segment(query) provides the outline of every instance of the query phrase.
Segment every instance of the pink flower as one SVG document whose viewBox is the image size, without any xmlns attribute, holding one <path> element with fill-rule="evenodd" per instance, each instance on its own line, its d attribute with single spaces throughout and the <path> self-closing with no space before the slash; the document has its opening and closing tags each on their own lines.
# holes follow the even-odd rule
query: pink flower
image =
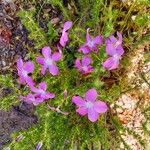
<svg viewBox="0 0 150 150">
<path fill-rule="evenodd" d="M 17 61 L 17 67 L 19 78 L 19 82 L 22 84 L 26 84 L 27 83 L 30 87 L 30 85 L 34 85 L 34 83 L 32 79 L 32 78 L 28 75 L 34 71 L 34 64 L 33 63 L 29 61 L 25 63 L 23 63 L 23 61 L 20 57 Z"/>
<path fill-rule="evenodd" d="M 120 61 L 121 57 L 124 53 L 124 51 L 122 45 L 122 37 L 121 33 L 117 32 L 118 38 L 117 40 L 114 36 L 110 36 L 110 37 L 106 39 L 106 52 L 110 57 L 103 63 L 103 67 L 107 69 L 108 70 L 112 70 L 118 68 L 119 64 L 119 59 Z"/>
<path fill-rule="evenodd" d="M 81 59 L 83 60 L 77 59 L 76 59 L 75 63 L 75 67 L 83 74 L 87 74 L 92 72 L 93 71 L 93 67 L 90 65 L 92 60 L 91 59 L 90 57 L 86 56 L 85 56 Z"/>
<path fill-rule="evenodd" d="M 25 97 L 22 96 L 21 99 L 22 100 L 27 103 L 30 104 L 32 104 L 36 106 L 38 105 L 44 101 L 45 100 L 39 97 L 35 97 L 37 96 L 34 94 L 30 94 L 32 93 L 29 94 Z"/>
<path fill-rule="evenodd" d="M 37 97 L 39 102 L 41 99 L 41 102 L 45 100 L 51 99 L 55 97 L 55 94 L 51 93 L 46 91 L 47 87 L 46 83 L 45 82 L 41 82 L 38 87 L 39 88 L 34 87 L 30 87 L 31 91 L 35 93 L 35 97 L 37 100 Z"/>
<path fill-rule="evenodd" d="M 62 47 L 65 47 L 68 40 L 68 35 L 67 31 L 72 27 L 72 22 L 70 21 L 68 21 L 64 23 L 64 26 L 62 31 L 62 35 L 59 42 Z"/>
<path fill-rule="evenodd" d="M 56 62 L 60 60 L 62 56 L 61 53 L 57 52 L 56 52 L 52 54 L 51 55 L 51 51 L 50 47 L 45 47 L 42 49 L 42 53 L 44 57 L 45 58 L 41 57 L 37 57 L 36 60 L 38 63 L 42 65 L 41 73 L 44 75 L 46 71 L 46 69 L 49 69 L 49 72 L 54 76 L 58 74 L 59 72 L 57 65 L 56 67 Z"/>
<path fill-rule="evenodd" d="M 81 52 L 81 51 L 85 54 L 87 54 L 91 52 L 92 50 L 97 51 L 98 51 L 97 46 L 98 45 L 102 45 L 103 40 L 102 42 L 102 36 L 96 36 L 96 37 L 92 39 L 89 34 L 89 29 L 88 27 L 86 36 L 86 40 L 85 44 L 84 44 L 80 47 L 78 51 Z"/>
<path fill-rule="evenodd" d="M 99 114 L 104 113 L 108 110 L 108 108 L 105 102 L 99 101 L 96 100 L 97 96 L 97 91 L 94 89 L 90 89 L 85 93 L 85 97 L 83 98 L 82 98 L 79 96 L 73 96 L 72 98 L 72 102 L 77 105 L 78 109 L 75 111 L 77 112 L 82 116 L 86 115 L 86 114 L 88 115 L 88 119 L 92 122 L 94 122 L 98 120 Z"/>
</svg>

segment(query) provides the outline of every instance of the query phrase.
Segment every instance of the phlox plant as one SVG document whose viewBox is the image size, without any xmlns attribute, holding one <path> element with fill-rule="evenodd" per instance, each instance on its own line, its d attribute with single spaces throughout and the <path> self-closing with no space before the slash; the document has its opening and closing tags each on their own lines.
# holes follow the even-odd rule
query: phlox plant
<svg viewBox="0 0 150 150">
<path fill-rule="evenodd" d="M 101 98 L 99 86 L 94 84 L 95 79 L 100 80 L 100 76 L 104 75 L 111 70 L 116 70 L 119 66 L 119 62 L 124 52 L 122 45 L 122 34 L 118 32 L 117 33 L 118 38 L 112 35 L 106 39 L 102 35 L 98 35 L 95 37 L 90 36 L 90 31 L 89 27 L 87 30 L 85 43 L 84 43 L 76 50 L 75 55 L 76 59 L 72 61 L 75 62 L 71 68 L 67 66 L 66 52 L 66 45 L 69 44 L 69 31 L 73 25 L 72 21 L 68 21 L 64 23 L 64 24 L 59 42 L 54 48 L 50 48 L 50 46 L 46 46 L 41 49 L 41 55 L 36 56 L 36 59 L 34 63 L 30 61 L 24 62 L 20 57 L 17 61 L 17 67 L 19 79 L 18 80 L 19 83 L 24 85 L 26 84 L 29 89 L 28 95 L 20 96 L 21 101 L 23 101 L 34 106 L 38 107 L 41 105 L 46 105 L 49 111 L 53 111 L 56 113 L 60 113 L 60 115 L 64 115 L 67 117 L 73 117 L 70 115 L 81 116 L 81 120 L 84 118 L 89 119 L 86 121 L 93 124 L 97 124 L 99 119 L 105 114 L 109 111 L 109 103 L 107 99 Z M 32 74 L 34 74 L 34 69 L 38 67 L 38 75 L 33 80 Z M 106 56 L 101 60 L 101 52 L 104 47 Z M 42 146 L 41 141 L 36 147 L 36 149 L 40 149 Z M 62 111 L 64 108 L 67 112 Z M 38 80 L 40 75 L 40 81 Z M 47 118 L 50 120 L 52 118 Z"/>
</svg>

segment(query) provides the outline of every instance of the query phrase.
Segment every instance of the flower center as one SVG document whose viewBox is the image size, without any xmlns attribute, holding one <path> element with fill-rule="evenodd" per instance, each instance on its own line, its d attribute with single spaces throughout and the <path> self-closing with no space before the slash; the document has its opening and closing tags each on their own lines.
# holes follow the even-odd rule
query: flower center
<svg viewBox="0 0 150 150">
<path fill-rule="evenodd" d="M 91 108 L 95 105 L 91 102 L 89 101 L 85 103 L 86 108 Z"/>
<path fill-rule="evenodd" d="M 84 72 L 85 70 L 85 72 L 88 71 L 88 67 L 87 66 L 83 66 L 82 68 Z"/>
<path fill-rule="evenodd" d="M 45 94 L 45 91 L 41 89 L 39 92 L 42 96 L 43 95 Z"/>
<path fill-rule="evenodd" d="M 86 44 L 91 48 L 94 46 L 94 45 L 92 41 L 90 41 Z"/>
<path fill-rule="evenodd" d="M 51 59 L 46 59 L 46 61 L 45 61 L 47 66 L 49 66 L 53 64 L 53 60 Z"/>
<path fill-rule="evenodd" d="M 116 54 L 114 55 L 113 56 L 114 60 L 119 60 L 120 58 L 120 56 Z"/>
<path fill-rule="evenodd" d="M 22 75 L 25 77 L 27 77 L 28 73 L 26 72 L 28 71 L 22 70 Z"/>
</svg>

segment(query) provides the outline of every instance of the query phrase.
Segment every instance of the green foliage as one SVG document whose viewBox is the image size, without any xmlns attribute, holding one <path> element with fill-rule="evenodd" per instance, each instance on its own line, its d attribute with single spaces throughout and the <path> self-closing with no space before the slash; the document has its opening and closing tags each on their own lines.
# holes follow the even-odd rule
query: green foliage
<svg viewBox="0 0 150 150">
<path fill-rule="evenodd" d="M 0 75 L 0 109 L 8 110 L 6 109 L 8 109 L 13 105 L 17 103 L 18 103 L 17 96 L 19 95 L 16 93 L 16 89 L 15 86 L 13 82 L 12 76 L 10 75 Z M 3 94 L 3 90 L 6 89 L 7 91 L 7 89 L 11 91 L 11 93 L 5 94 Z"/>
<path fill-rule="evenodd" d="M 38 48 L 42 48 L 43 46 L 48 44 L 48 41 L 46 37 L 46 33 L 44 33 L 44 32 L 34 20 L 33 18 L 35 13 L 34 11 L 20 11 L 18 14 L 19 18 L 20 17 L 23 24 L 28 30 L 30 34 L 29 33 L 29 37 L 32 41 L 33 39 L 35 43 L 35 47 Z"/>
<path fill-rule="evenodd" d="M 145 28 L 143 27 L 148 26 L 149 22 L 150 24 L 150 18 L 149 20 L 150 16 L 150 15 L 146 14 L 142 14 L 137 16 L 136 15 L 135 22 L 138 26 Z"/>
<path fill-rule="evenodd" d="M 118 11 L 113 9 L 112 6 L 109 6 L 108 8 L 104 10 L 104 16 L 105 22 L 104 20 L 105 25 L 104 23 L 104 29 L 103 34 L 107 37 L 114 32 L 114 26 L 116 19 L 118 15 Z"/>
<path fill-rule="evenodd" d="M 64 7 L 63 2 L 62 0 L 46 0 L 46 2 L 52 4 L 52 5 L 57 7 L 61 10 L 63 14 L 65 19 L 69 19 L 70 17 L 68 12 L 66 8 Z"/>
<path fill-rule="evenodd" d="M 136 42 L 131 45 L 133 45 L 133 49 L 134 47 L 135 49 L 141 46 L 143 46 L 147 44 L 150 40 L 150 34 L 149 33 L 139 38 Z"/>
<path fill-rule="evenodd" d="M 78 147 L 78 149 L 90 149 L 92 143 L 99 143 L 98 149 L 102 148 L 106 150 L 110 149 L 111 140 L 111 136 L 108 130 L 107 126 L 104 122 L 105 118 L 101 116 L 101 118 L 97 124 L 91 124 L 86 118 L 82 118 L 77 115 L 72 114 L 74 110 L 72 107 L 72 112 L 70 115 L 66 116 L 52 112 L 45 106 L 47 105 L 39 105 L 41 106 L 37 107 L 37 112 L 40 117 L 40 123 L 37 125 L 26 131 L 21 132 L 14 134 L 14 138 L 20 134 L 22 134 L 24 138 L 19 142 L 15 142 L 9 146 L 12 149 L 20 149 L 20 148 L 24 150 L 30 149 L 34 149 L 36 145 L 39 141 L 43 141 L 43 149 L 59 149 L 74 149 L 74 147 Z M 45 110 L 44 114 L 43 110 Z M 27 143 L 29 144 L 24 144 Z"/>
<path fill-rule="evenodd" d="M 94 4 L 91 5 L 92 7 L 90 10 L 91 19 L 89 20 L 87 25 L 90 27 L 94 28 L 95 26 L 97 28 L 100 22 L 100 13 L 102 9 L 103 5 L 103 0 L 93 0 L 92 3 Z"/>
<path fill-rule="evenodd" d="M 50 42 L 52 42 L 55 38 L 56 40 L 57 35 L 58 35 L 57 31 L 53 28 L 52 24 L 49 22 L 47 26 L 48 26 L 48 32 L 46 33 L 40 28 L 37 22 L 33 19 L 35 16 L 35 11 L 23 11 L 23 10 L 19 12 L 18 15 L 20 17 L 23 24 L 28 30 L 29 32 L 29 38 L 34 41 L 35 45 L 35 48 L 41 48 L 46 45 Z"/>
<path fill-rule="evenodd" d="M 48 28 L 48 32 L 47 35 L 49 40 L 50 38 L 50 42 L 51 42 L 56 39 L 56 38 L 58 35 L 57 31 L 54 29 L 50 21 L 47 26 Z"/>
<path fill-rule="evenodd" d="M 12 76 L 8 74 L 9 75 L 0 75 L 0 86 L 5 87 L 11 87 L 11 89 L 14 85 L 13 81 Z"/>
</svg>

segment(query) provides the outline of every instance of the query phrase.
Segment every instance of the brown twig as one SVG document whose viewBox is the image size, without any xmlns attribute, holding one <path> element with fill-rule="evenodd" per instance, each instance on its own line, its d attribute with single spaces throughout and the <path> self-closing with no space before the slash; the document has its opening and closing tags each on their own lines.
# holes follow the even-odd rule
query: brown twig
<svg viewBox="0 0 150 150">
<path fill-rule="evenodd" d="M 68 115 L 70 113 L 66 112 L 62 112 L 57 106 L 57 108 L 53 107 L 48 104 L 47 103 L 48 108 L 53 111 L 59 113 L 63 114 L 64 115 Z"/>
</svg>

